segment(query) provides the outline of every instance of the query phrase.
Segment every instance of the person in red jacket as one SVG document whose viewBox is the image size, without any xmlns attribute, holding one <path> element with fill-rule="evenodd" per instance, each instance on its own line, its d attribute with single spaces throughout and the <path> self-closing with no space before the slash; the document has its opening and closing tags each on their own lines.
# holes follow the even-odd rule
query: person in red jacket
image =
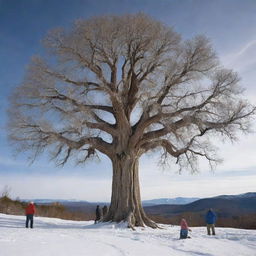
<svg viewBox="0 0 256 256">
<path fill-rule="evenodd" d="M 28 228 L 29 224 L 30 221 L 30 228 L 33 228 L 33 219 L 35 212 L 35 206 L 33 202 L 30 202 L 28 206 L 27 206 L 25 211 L 26 217 L 26 228 Z"/>
</svg>

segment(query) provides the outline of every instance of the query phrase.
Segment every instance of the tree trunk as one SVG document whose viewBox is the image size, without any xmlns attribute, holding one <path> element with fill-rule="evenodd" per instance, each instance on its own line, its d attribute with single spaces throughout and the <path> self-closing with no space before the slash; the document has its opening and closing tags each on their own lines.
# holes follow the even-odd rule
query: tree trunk
<svg viewBox="0 0 256 256">
<path fill-rule="evenodd" d="M 117 156 L 112 159 L 113 170 L 112 189 L 112 193 L 111 202 L 107 216 L 104 219 L 104 221 L 116 221 L 114 222 L 126 221 L 129 215 L 133 212 L 135 222 L 135 226 L 149 226 L 153 228 L 157 228 L 157 225 L 147 217 L 143 209 L 141 202 L 139 181 L 138 170 L 138 166 L 139 162 L 138 158 L 125 155 Z"/>
</svg>

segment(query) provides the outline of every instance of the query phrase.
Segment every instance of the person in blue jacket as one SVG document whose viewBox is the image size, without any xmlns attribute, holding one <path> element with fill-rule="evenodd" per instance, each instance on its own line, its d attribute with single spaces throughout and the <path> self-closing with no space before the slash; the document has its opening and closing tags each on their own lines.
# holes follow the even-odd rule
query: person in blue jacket
<svg viewBox="0 0 256 256">
<path fill-rule="evenodd" d="M 207 226 L 207 234 L 210 235 L 211 235 L 211 231 L 212 231 L 212 235 L 215 235 L 215 228 L 216 218 L 216 214 L 211 210 L 213 209 L 209 209 L 205 217 L 206 222 Z"/>
</svg>

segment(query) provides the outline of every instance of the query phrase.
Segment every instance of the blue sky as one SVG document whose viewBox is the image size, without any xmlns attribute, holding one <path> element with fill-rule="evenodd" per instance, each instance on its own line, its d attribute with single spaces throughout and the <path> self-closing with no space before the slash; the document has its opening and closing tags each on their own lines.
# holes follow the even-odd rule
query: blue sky
<svg viewBox="0 0 256 256">
<path fill-rule="evenodd" d="M 156 0 L 60 0 L 0 0 L 0 192 L 6 184 L 11 188 L 12 197 L 29 198 L 59 198 L 68 199 L 72 198 L 93 201 L 110 200 L 111 188 L 111 164 L 104 156 L 100 163 L 89 162 L 84 166 L 77 167 L 69 164 L 63 168 L 56 168 L 53 163 L 49 163 L 45 156 L 38 160 L 33 165 L 29 165 L 24 153 L 15 157 L 13 150 L 7 142 L 5 126 L 7 119 L 8 98 L 12 91 L 22 80 L 31 56 L 44 53 L 40 41 L 50 28 L 71 26 L 73 21 L 80 18 L 88 18 L 96 15 L 133 13 L 144 12 L 172 27 L 186 39 L 198 34 L 204 34 L 209 37 L 223 64 L 238 71 L 242 79 L 241 83 L 246 89 L 245 95 L 252 103 L 256 104 L 256 5 L 255 0 Z M 256 190 L 256 160 L 255 156 L 256 134 L 251 134 L 246 136 L 241 136 L 240 141 L 235 144 L 216 142 L 219 147 L 219 155 L 223 157 L 225 161 L 216 168 L 215 172 L 209 171 L 209 167 L 203 162 L 201 164 L 200 173 L 192 176 L 187 173 L 178 176 L 173 165 L 163 169 L 157 165 L 157 156 L 153 155 L 143 157 L 140 163 L 140 174 L 142 198 L 147 199 L 163 197 L 190 196 L 205 197 L 223 194 L 236 194 Z"/>
</svg>

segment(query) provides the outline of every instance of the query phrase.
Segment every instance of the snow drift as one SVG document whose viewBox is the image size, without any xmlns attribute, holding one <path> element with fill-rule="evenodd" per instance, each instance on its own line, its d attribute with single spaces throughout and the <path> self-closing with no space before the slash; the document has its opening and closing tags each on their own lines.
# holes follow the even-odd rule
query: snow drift
<svg viewBox="0 0 256 256">
<path fill-rule="evenodd" d="M 181 256 L 225 256 L 229 255 L 246 256 L 256 256 L 256 230 L 248 230 L 225 228 L 216 228 L 216 236 L 206 236 L 206 227 L 200 227 L 192 228 L 191 239 L 179 240 L 179 226 L 162 225 L 162 229 L 154 230 L 150 228 L 138 228 L 134 231 L 127 229 L 125 223 L 118 224 L 106 223 L 94 225 L 92 221 L 69 221 L 52 218 L 35 217 L 35 229 L 25 229 L 25 216 L 17 216 L 0 214 L 0 256 L 25 256 L 29 255 L 38 256 L 95 256 L 102 255 L 117 256 L 139 256 L 143 255 L 152 256 L 164 255 Z"/>
</svg>

